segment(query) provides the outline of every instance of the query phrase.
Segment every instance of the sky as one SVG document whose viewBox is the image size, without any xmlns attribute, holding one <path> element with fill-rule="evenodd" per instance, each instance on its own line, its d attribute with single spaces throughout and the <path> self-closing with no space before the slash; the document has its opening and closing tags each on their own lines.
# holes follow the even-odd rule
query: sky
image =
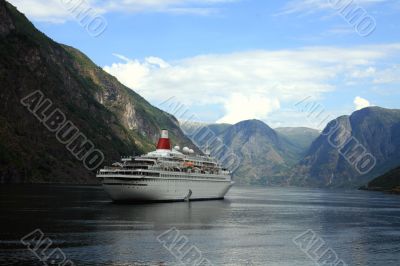
<svg viewBox="0 0 400 266">
<path fill-rule="evenodd" d="M 58 42 L 73 46 L 86 54 L 98 65 L 145 98 L 152 104 L 173 114 L 180 120 L 192 120 L 209 123 L 235 123 L 248 119 L 260 119 L 272 127 L 293 126 L 305 126 L 322 129 L 329 120 L 369 106 L 379 106 L 387 108 L 400 108 L 400 17 L 400 2 L 396 0 L 274 0 L 104 0 L 8 0 L 31 20 L 37 28 Z"/>
</svg>

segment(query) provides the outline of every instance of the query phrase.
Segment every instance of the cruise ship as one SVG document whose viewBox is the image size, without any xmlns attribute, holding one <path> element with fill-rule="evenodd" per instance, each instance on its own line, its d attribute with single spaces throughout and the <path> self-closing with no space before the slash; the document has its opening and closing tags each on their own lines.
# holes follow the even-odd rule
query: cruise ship
<svg viewBox="0 0 400 266">
<path fill-rule="evenodd" d="M 172 149 L 167 130 L 162 130 L 160 139 L 159 139 L 156 150 L 141 156 L 131 157 L 123 157 L 120 162 L 116 162 L 110 167 L 106 167 L 98 171 L 97 176 L 101 181 L 104 188 L 114 202 L 120 202 L 175 201 L 210 200 L 223 199 L 233 184 L 231 172 L 223 168 L 219 162 L 208 154 L 204 155 L 196 155 L 193 150 L 186 147 L 181 149 L 178 145 Z"/>
</svg>

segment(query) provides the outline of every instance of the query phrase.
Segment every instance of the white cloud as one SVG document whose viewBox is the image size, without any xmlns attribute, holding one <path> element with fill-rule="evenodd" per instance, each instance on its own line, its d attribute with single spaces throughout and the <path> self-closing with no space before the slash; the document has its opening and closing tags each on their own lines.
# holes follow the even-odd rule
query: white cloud
<svg viewBox="0 0 400 266">
<path fill-rule="evenodd" d="M 206 15 L 212 14 L 218 11 L 216 4 L 232 2 L 237 0 L 7 0 L 12 4 L 16 6 L 19 10 L 25 14 L 31 19 L 39 21 L 43 21 L 56 23 L 60 23 L 73 19 L 70 10 L 75 6 L 79 6 L 83 11 L 82 7 L 91 8 L 99 15 L 111 12 L 126 12 L 130 13 L 147 12 L 155 12 L 177 14 Z"/>
<path fill-rule="evenodd" d="M 142 63 L 138 60 L 132 60 L 122 55 L 116 54 L 113 55 L 125 62 L 121 63 L 115 63 L 110 66 L 105 66 L 104 69 L 107 72 L 118 78 L 122 83 L 129 87 L 133 89 L 138 89 L 142 88 L 146 86 L 145 81 L 154 71 L 154 70 L 168 68 L 170 65 L 166 62 L 160 58 L 154 57 L 147 57 Z"/>
<path fill-rule="evenodd" d="M 381 84 L 400 83 L 400 65 L 395 65 L 388 68 L 382 70 L 376 73 L 376 74 L 374 77 L 374 83 L 379 84 Z"/>
<path fill-rule="evenodd" d="M 358 75 L 360 79 L 364 72 L 370 74 L 375 71 L 375 63 L 400 53 L 400 44 L 365 46 L 349 48 L 321 47 L 310 47 L 301 49 L 269 51 L 261 50 L 227 54 L 204 55 L 168 62 L 156 57 L 151 57 L 144 60 L 133 60 L 122 57 L 124 62 L 117 63 L 104 67 L 106 71 L 117 77 L 123 83 L 154 103 L 160 103 L 173 96 L 187 106 L 201 106 L 206 107 L 212 105 L 222 106 L 225 111 L 220 117 L 219 121 L 227 122 L 243 119 L 257 118 L 266 120 L 279 111 L 280 106 L 291 106 L 308 96 L 318 99 L 326 93 L 336 89 L 333 84 L 339 84 L 338 80 L 345 80 L 352 75 Z"/>
<path fill-rule="evenodd" d="M 114 54 L 119 58 L 125 61 L 124 63 L 115 63 L 110 66 L 104 67 L 104 70 L 118 78 L 120 82 L 131 88 L 135 89 L 136 88 L 141 87 L 142 80 L 146 78 L 150 73 L 151 69 L 151 65 L 147 59 L 142 63 L 137 60 L 130 60 L 123 56 Z"/>
<path fill-rule="evenodd" d="M 370 102 L 366 99 L 362 98 L 358 96 L 354 99 L 355 110 L 360 110 L 364 108 L 369 107 L 371 106 Z"/>
<path fill-rule="evenodd" d="M 324 1 L 318 0 L 291 0 L 286 3 L 283 10 L 280 14 L 291 14 L 295 13 L 310 14 L 320 11 L 329 10 L 335 12 L 336 9 L 340 9 L 340 7 L 344 7 L 350 4 L 354 5 L 358 5 L 364 7 L 371 5 L 379 4 L 384 3 L 389 1 L 385 0 L 356 0 L 340 1 L 322 0 Z"/>
<path fill-rule="evenodd" d="M 260 95 L 245 95 L 238 93 L 234 93 L 224 102 L 224 106 L 226 113 L 224 117 L 217 121 L 217 123 L 227 123 L 234 124 L 241 121 L 251 119 L 258 119 L 262 120 L 267 118 L 268 114 L 280 108 L 280 104 L 279 100 L 275 99 L 270 99 L 264 96 Z"/>
<path fill-rule="evenodd" d="M 396 84 L 400 83 L 400 65 L 396 64 L 393 64 L 388 67 L 384 68 L 377 69 L 376 67 L 371 67 L 371 66 L 363 69 L 361 68 L 352 70 L 350 73 L 349 77 L 355 80 L 358 79 L 368 79 L 375 84 Z"/>
<path fill-rule="evenodd" d="M 26 15 L 30 18 L 40 21 L 44 21 L 56 23 L 61 23 L 70 18 L 70 15 L 67 9 L 63 7 L 60 0 L 50 0 L 46 1 L 40 0 L 7 0 L 12 4 L 17 7 L 18 10 Z"/>
<path fill-rule="evenodd" d="M 357 69 L 353 71 L 350 75 L 353 78 L 364 78 L 373 77 L 376 73 L 376 69 L 373 67 L 369 67 L 365 69 Z"/>
</svg>

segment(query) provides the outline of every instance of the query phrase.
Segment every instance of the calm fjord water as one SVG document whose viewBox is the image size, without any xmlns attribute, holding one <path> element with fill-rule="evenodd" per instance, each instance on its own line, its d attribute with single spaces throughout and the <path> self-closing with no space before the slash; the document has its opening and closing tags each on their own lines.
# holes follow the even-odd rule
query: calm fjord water
<svg viewBox="0 0 400 266">
<path fill-rule="evenodd" d="M 246 188 L 234 187 L 224 201 L 130 205 L 120 205 L 112 204 L 100 187 L 68 186 L 1 186 L 0 191 L 0 265 L 44 265 L 19 241 L 22 237 L 35 229 L 41 229 L 45 235 L 53 241 L 51 248 L 59 248 L 77 265 L 179 265 L 179 261 L 157 241 L 157 236 L 174 226 L 179 230 L 181 235 L 187 236 L 191 245 L 195 246 L 215 265 L 315 265 L 311 259 L 293 243 L 292 239 L 310 228 L 349 265 L 400 265 L 400 197 L 376 192 L 287 188 Z"/>
</svg>

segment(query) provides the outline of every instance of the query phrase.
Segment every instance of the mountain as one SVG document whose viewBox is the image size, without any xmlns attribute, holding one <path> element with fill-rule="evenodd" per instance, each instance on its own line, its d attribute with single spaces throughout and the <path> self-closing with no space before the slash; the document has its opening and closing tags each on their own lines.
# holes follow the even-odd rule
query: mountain
<svg viewBox="0 0 400 266">
<path fill-rule="evenodd" d="M 232 126 L 223 132 L 220 136 L 224 144 L 235 154 L 241 159 L 241 163 L 239 167 L 235 172 L 238 181 L 244 183 L 265 184 L 270 183 L 274 183 L 275 179 L 279 179 L 280 175 L 289 169 L 291 165 L 298 161 L 302 152 L 299 148 L 280 136 L 277 132 L 261 121 L 257 120 L 243 121 Z"/>
<path fill-rule="evenodd" d="M 291 166 L 298 162 L 305 150 L 294 144 L 285 137 L 277 132 L 262 121 L 256 120 L 246 120 L 233 125 L 225 124 L 214 124 L 182 123 L 183 130 L 188 134 L 197 145 L 204 149 L 209 148 L 212 154 L 221 159 L 228 156 L 228 154 L 234 154 L 240 158 L 240 164 L 234 173 L 235 181 L 239 183 L 252 184 L 264 184 L 279 183 L 282 178 L 283 174 L 289 170 Z"/>
<path fill-rule="evenodd" d="M 370 107 L 355 112 L 350 116 L 342 116 L 330 122 L 319 137 L 314 141 L 309 150 L 305 156 L 298 165 L 294 168 L 288 181 L 292 185 L 311 186 L 326 187 L 324 186 L 343 187 L 355 187 L 366 183 L 373 178 L 382 174 L 400 164 L 400 110 L 393 109 L 386 109 L 378 107 Z"/>
<path fill-rule="evenodd" d="M 196 132 L 200 130 L 200 131 L 204 128 L 206 128 L 211 131 L 217 136 L 221 134 L 230 127 L 233 125 L 224 123 L 220 124 L 210 124 L 198 122 L 188 121 L 180 121 L 180 126 L 183 131 L 186 135 L 191 135 Z M 195 140 L 199 141 L 199 137 Z M 205 143 L 199 143 L 202 145 Z"/>
<path fill-rule="evenodd" d="M 398 168 L 393 169 L 385 174 L 374 179 L 365 186 L 361 189 L 389 192 L 400 194 L 400 167 L 396 167 Z"/>
<path fill-rule="evenodd" d="M 282 127 L 280 128 L 275 128 L 275 132 L 276 131 L 283 137 L 295 145 L 304 150 L 307 150 L 311 145 L 313 141 L 317 139 L 321 132 L 315 129 L 314 129 L 303 127 Z"/>
<path fill-rule="evenodd" d="M 133 91 L 119 83 L 117 79 L 105 72 L 82 53 L 74 48 L 56 43 L 35 28 L 24 15 L 18 12 L 16 8 L 3 0 L 0 0 L 0 99 L 2 103 L 0 107 L 0 183 L 13 182 L 52 182 L 75 183 L 92 183 L 96 182 L 94 173 L 86 169 L 81 161 L 71 154 L 67 148 L 57 140 L 55 133 L 46 129 L 38 119 L 21 104 L 21 99 L 39 90 L 43 97 L 51 102 L 53 109 L 58 108 L 105 156 L 105 163 L 111 163 L 123 155 L 142 153 L 153 149 L 161 128 L 169 129 L 172 141 L 182 146 L 189 146 L 197 149 L 181 130 L 178 122 L 173 116 L 154 107 Z"/>
</svg>

